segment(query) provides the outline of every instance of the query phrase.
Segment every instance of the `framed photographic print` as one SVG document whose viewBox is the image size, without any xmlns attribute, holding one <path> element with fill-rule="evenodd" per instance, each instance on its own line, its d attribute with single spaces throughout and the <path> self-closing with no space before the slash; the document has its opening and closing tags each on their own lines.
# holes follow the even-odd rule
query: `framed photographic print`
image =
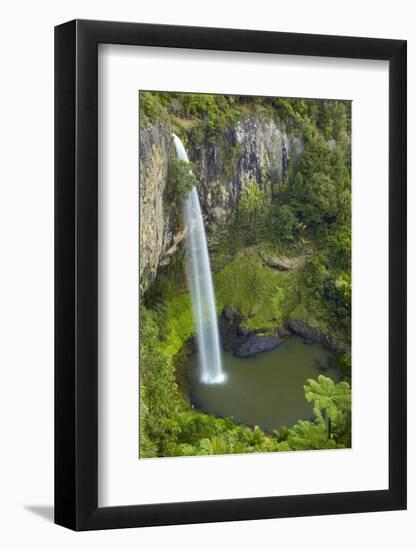
<svg viewBox="0 0 417 550">
<path fill-rule="evenodd" d="M 55 179 L 56 201 L 55 522 L 75 530 L 82 530 L 392 510 L 406 508 L 406 41 L 77 20 L 55 27 Z"/>
</svg>

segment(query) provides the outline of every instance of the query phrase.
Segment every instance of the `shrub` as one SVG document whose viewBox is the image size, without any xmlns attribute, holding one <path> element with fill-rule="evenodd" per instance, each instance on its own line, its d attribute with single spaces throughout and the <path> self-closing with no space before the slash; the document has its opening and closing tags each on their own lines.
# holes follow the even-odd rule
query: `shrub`
<svg viewBox="0 0 417 550">
<path fill-rule="evenodd" d="M 272 212 L 272 228 L 274 237 L 279 241 L 292 242 L 297 238 L 298 219 L 289 205 L 283 204 L 285 205 L 274 206 Z"/>
<path fill-rule="evenodd" d="M 236 235 L 242 240 L 244 245 L 248 245 L 253 244 L 263 239 L 269 238 L 271 215 L 271 208 L 269 191 L 266 186 L 260 187 L 255 179 L 242 191 L 237 205 L 234 224 Z"/>
<path fill-rule="evenodd" d="M 173 186 L 175 190 L 177 198 L 181 201 L 185 199 L 194 186 L 197 186 L 197 180 L 193 172 L 192 168 L 192 164 L 180 159 L 174 158 L 172 162 L 172 180 Z"/>
</svg>

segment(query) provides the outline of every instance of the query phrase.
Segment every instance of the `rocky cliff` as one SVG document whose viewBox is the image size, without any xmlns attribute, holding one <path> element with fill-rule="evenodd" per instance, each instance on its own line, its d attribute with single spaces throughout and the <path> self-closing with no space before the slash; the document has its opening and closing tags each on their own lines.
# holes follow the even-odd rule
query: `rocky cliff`
<svg viewBox="0 0 417 550">
<path fill-rule="evenodd" d="M 206 136 L 199 139 L 191 138 L 186 146 L 190 159 L 194 163 L 195 171 L 199 183 L 198 192 L 209 235 L 212 236 L 226 224 L 235 208 L 240 194 L 251 181 L 256 180 L 260 186 L 278 184 L 283 181 L 291 163 L 297 161 L 303 149 L 303 140 L 299 135 L 290 132 L 267 117 L 248 117 L 239 119 L 236 124 L 212 139 Z M 170 130 L 162 123 L 146 125 L 140 132 L 140 241 L 141 257 L 140 272 L 141 288 L 146 288 L 153 280 L 159 265 L 167 264 L 185 235 L 175 204 L 175 193 L 170 180 L 170 163 L 175 153 Z"/>
<path fill-rule="evenodd" d="M 174 198 L 173 191 L 170 187 L 170 160 L 175 153 L 170 131 L 165 125 L 159 123 L 155 125 L 150 124 L 140 132 L 140 144 L 139 157 L 140 161 L 139 212 L 140 234 L 140 278 L 141 288 L 145 288 L 154 279 L 158 266 L 169 258 L 175 248 L 176 243 L 180 242 L 181 238 L 180 231 L 175 210 L 171 206 Z"/>
</svg>

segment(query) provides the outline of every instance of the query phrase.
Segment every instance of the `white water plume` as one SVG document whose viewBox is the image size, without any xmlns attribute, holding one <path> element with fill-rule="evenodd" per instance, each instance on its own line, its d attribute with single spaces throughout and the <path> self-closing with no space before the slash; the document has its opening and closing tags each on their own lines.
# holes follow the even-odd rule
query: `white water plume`
<svg viewBox="0 0 417 550">
<path fill-rule="evenodd" d="M 197 340 L 201 381 L 207 384 L 219 384 L 224 382 L 226 377 L 223 371 L 220 350 L 220 344 L 211 269 L 204 226 L 198 194 L 194 186 L 186 197 L 183 206 L 184 221 L 188 229 L 186 263 L 186 272 L 192 303 L 197 332 Z M 188 156 L 180 139 L 173 133 L 174 142 L 178 159 L 189 162 Z"/>
</svg>

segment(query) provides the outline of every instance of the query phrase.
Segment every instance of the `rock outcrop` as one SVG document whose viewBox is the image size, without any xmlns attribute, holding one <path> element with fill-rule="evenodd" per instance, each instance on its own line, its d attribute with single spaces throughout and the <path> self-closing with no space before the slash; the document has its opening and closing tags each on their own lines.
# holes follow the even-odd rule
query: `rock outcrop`
<svg viewBox="0 0 417 550">
<path fill-rule="evenodd" d="M 238 349 L 243 345 L 244 345 L 251 333 L 246 327 L 241 326 L 242 318 L 237 310 L 230 307 L 225 307 L 220 318 L 219 328 L 222 346 L 225 351 L 234 351 Z"/>
<path fill-rule="evenodd" d="M 277 335 L 273 334 L 261 335 L 254 334 L 247 339 L 247 341 L 234 352 L 236 356 L 243 358 L 253 357 L 261 353 L 270 351 L 274 349 L 281 343 L 281 339 Z"/>
<path fill-rule="evenodd" d="M 180 241 L 181 230 L 177 222 L 175 209 L 172 208 L 173 192 L 169 185 L 170 161 L 175 152 L 170 132 L 167 127 L 162 124 L 148 126 L 141 130 L 139 154 L 140 170 L 139 201 L 140 241 L 140 276 L 141 288 L 145 288 L 154 279 L 158 266 L 168 258 Z"/>
<path fill-rule="evenodd" d="M 216 141 L 207 140 L 191 149 L 190 158 L 194 163 L 199 184 L 199 194 L 203 209 L 211 224 L 215 227 L 222 226 L 227 222 L 239 199 L 239 195 L 248 185 L 251 181 L 256 180 L 259 185 L 270 185 L 281 182 L 286 174 L 290 163 L 298 160 L 303 150 L 304 144 L 302 138 L 298 135 L 289 133 L 272 120 L 265 117 L 250 117 L 239 120 L 236 125 L 222 133 Z"/>
<path fill-rule="evenodd" d="M 187 152 L 194 165 L 198 183 L 198 191 L 209 239 L 224 227 L 235 209 L 240 194 L 252 180 L 256 180 L 260 186 L 281 183 L 291 162 L 297 162 L 304 145 L 301 136 L 289 132 L 270 118 L 254 116 L 239 119 L 234 127 L 228 128 L 214 140 L 204 137 L 187 145 Z M 169 128 L 163 123 L 149 124 L 140 130 L 140 248 L 141 252 L 140 273 L 141 290 L 145 289 L 154 279 L 159 266 L 168 264 L 186 234 L 183 228 L 170 178 L 171 161 L 176 153 Z"/>
<path fill-rule="evenodd" d="M 327 335 L 317 327 L 309 324 L 305 321 L 291 318 L 287 321 L 286 325 L 281 327 L 250 330 L 242 324 L 243 319 L 239 311 L 231 307 L 225 307 L 221 316 L 219 324 L 222 346 L 225 351 L 232 351 L 237 357 L 252 357 L 263 352 L 270 351 L 276 347 L 286 338 L 294 334 L 300 336 L 306 344 L 317 343 L 321 344 L 330 350 L 337 353 L 342 353 L 346 351 L 344 347 L 337 339 Z"/>
<path fill-rule="evenodd" d="M 320 343 L 331 350 L 338 353 L 342 353 L 346 351 L 335 338 L 333 338 L 325 334 L 318 328 L 310 325 L 306 322 L 302 320 L 298 320 L 289 318 L 287 322 L 288 326 L 293 332 L 301 337 L 307 343 Z"/>
<path fill-rule="evenodd" d="M 289 271 L 296 268 L 301 267 L 305 263 L 307 259 L 307 255 L 303 255 L 291 258 L 286 256 L 280 255 L 281 256 L 267 254 L 261 250 L 260 255 L 263 262 L 268 266 L 272 268 L 277 269 L 281 271 Z"/>
<path fill-rule="evenodd" d="M 220 318 L 220 333 L 222 345 L 225 351 L 232 351 L 236 356 L 244 358 L 249 357 L 253 357 L 261 353 L 273 350 L 282 342 L 282 338 L 291 334 L 290 332 L 283 329 L 266 329 L 250 330 L 242 324 L 242 317 L 236 309 L 229 307 L 225 307 Z"/>
</svg>

